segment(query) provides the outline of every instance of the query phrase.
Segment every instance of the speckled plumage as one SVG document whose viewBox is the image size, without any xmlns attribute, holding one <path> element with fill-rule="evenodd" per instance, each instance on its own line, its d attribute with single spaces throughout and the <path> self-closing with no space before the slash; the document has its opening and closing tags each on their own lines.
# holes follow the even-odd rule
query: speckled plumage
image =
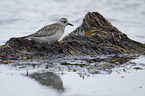
<svg viewBox="0 0 145 96">
<path fill-rule="evenodd" d="M 69 21 L 65 18 L 61 18 L 58 22 L 50 25 L 47 25 L 42 28 L 36 32 L 34 33 L 24 37 L 24 38 L 28 39 L 33 40 L 44 43 L 51 43 L 55 42 L 60 39 L 63 34 L 65 30 L 65 27 L 68 25 L 74 26 L 71 24 L 67 22 Z"/>
</svg>

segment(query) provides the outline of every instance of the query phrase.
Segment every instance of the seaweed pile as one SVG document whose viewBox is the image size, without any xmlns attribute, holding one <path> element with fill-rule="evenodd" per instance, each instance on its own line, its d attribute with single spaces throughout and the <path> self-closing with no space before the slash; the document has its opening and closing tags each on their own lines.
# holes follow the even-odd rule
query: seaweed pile
<svg viewBox="0 0 145 96">
<path fill-rule="evenodd" d="M 124 56 L 124 54 L 145 54 L 145 45 L 139 42 L 134 41 L 127 37 L 127 35 L 121 32 L 109 22 L 100 14 L 97 12 L 88 12 L 84 18 L 82 24 L 67 36 L 62 40 L 64 42 L 57 42 L 50 44 L 42 43 L 31 40 L 29 40 L 21 38 L 9 38 L 11 39 L 6 42 L 6 44 L 0 47 L 0 58 L 1 60 L 20 59 L 39 58 L 39 57 L 46 56 L 50 57 L 51 56 L 70 55 L 84 55 L 88 56 L 103 55 L 107 55 L 112 54 Z"/>
</svg>

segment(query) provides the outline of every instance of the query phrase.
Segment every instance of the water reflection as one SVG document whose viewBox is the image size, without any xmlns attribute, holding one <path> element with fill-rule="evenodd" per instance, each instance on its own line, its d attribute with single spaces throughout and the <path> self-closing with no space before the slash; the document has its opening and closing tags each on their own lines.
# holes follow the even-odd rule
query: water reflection
<svg viewBox="0 0 145 96">
<path fill-rule="evenodd" d="M 59 91 L 63 91 L 64 90 L 63 83 L 60 77 L 55 74 L 52 72 L 47 72 L 45 73 L 34 73 L 29 75 L 29 76 L 37 81 L 41 84 L 45 86 L 51 86 Z"/>
<path fill-rule="evenodd" d="M 128 87 L 133 88 L 135 87 L 130 85 L 140 86 L 144 88 L 143 82 L 142 85 L 137 85 L 135 82 L 137 78 L 138 82 L 141 80 L 145 80 L 142 78 L 144 78 L 142 74 L 140 76 L 133 73 L 131 73 L 135 75 L 133 80 L 135 80 L 130 84 L 129 84 L 132 79 L 132 77 L 128 77 L 123 74 L 127 74 L 131 69 L 135 70 L 139 69 L 137 70 L 143 69 L 142 73 L 144 74 L 144 67 L 144 63 L 138 63 L 140 62 L 144 62 L 144 56 L 132 56 L 126 55 L 122 56 L 116 55 L 106 55 L 104 56 L 96 56 L 92 57 L 82 56 L 64 56 L 53 58 L 39 58 L 31 60 L 19 60 L 21 61 L 16 60 L 11 63 L 6 65 L 19 69 L 13 74 L 19 74 L 22 70 L 23 72 L 22 73 L 26 74 L 26 70 L 29 70 L 27 71 L 29 78 L 30 78 L 34 79 L 41 84 L 40 86 L 38 86 L 41 90 L 36 89 L 30 93 L 33 93 L 43 91 L 44 93 L 47 92 L 48 96 L 100 96 L 115 92 L 117 93 L 113 96 L 119 96 L 116 94 L 120 93 L 117 91 L 113 91 L 117 89 L 117 88 L 122 90 L 122 92 L 125 91 L 126 86 L 130 86 Z M 26 76 L 22 77 L 21 75 L 21 79 L 16 81 L 15 84 L 11 79 L 4 79 L 7 80 L 11 81 L 16 85 L 21 85 L 22 81 L 24 82 L 24 85 L 31 85 L 32 88 L 25 87 L 23 88 L 22 86 L 15 88 L 17 90 L 21 87 L 25 90 L 30 90 L 34 87 L 38 87 L 36 86 L 38 85 L 33 85 L 33 83 L 39 84 L 32 80 L 28 81 L 22 79 L 26 77 Z M 24 95 L 27 96 L 45 96 L 47 95 L 38 94 L 36 95 Z M 49 86 L 49 89 L 45 87 L 45 91 L 42 86 Z M 118 87 L 116 88 L 117 85 L 122 86 L 123 83 L 123 88 Z M 11 74 L 13 73 L 7 69 L 3 69 L 6 70 Z M 104 94 L 106 90 L 112 90 L 106 92 L 108 93 Z M 128 96 L 126 95 L 119 95 L 120 96 Z M 143 64 L 139 66 L 138 67 L 139 64 Z M 100 94 L 98 92 L 101 90 Z M 141 58 L 139 59 L 135 59 L 136 58 Z M 58 94 L 59 95 L 54 95 L 54 94 Z M 135 96 L 137 95 L 133 95 L 131 96 Z M 59 76 L 56 75 L 59 74 Z M 126 81 L 128 82 L 123 82 Z M 138 88 L 141 89 L 143 88 Z M 134 62 L 133 61 L 134 58 Z"/>
<path fill-rule="evenodd" d="M 48 60 L 48 59 L 41 59 L 41 60 L 38 60 L 39 63 L 38 64 L 34 64 L 34 61 L 32 65 L 30 62 L 29 63 L 27 61 L 25 61 L 25 64 L 23 60 L 23 64 L 19 64 L 17 66 L 19 66 L 19 68 L 28 68 L 28 67 L 32 67 L 32 68 L 37 69 L 37 68 L 40 68 L 43 69 L 43 71 L 39 71 L 39 72 L 42 72 L 42 73 L 38 73 L 36 72 L 36 73 L 28 74 L 28 71 L 27 74 L 30 77 L 36 80 L 36 81 L 38 81 L 39 83 L 45 86 L 52 86 L 54 89 L 56 89 L 57 91 L 64 91 L 63 82 L 61 78 L 55 74 L 56 73 L 59 72 L 60 74 L 61 72 L 63 73 L 65 71 L 65 72 L 74 72 L 79 75 L 79 77 L 80 77 L 84 79 L 84 77 L 88 77 L 95 74 L 111 74 L 113 72 L 112 69 L 116 67 L 124 64 L 124 65 L 130 63 L 129 65 L 131 66 L 133 64 L 128 61 L 131 61 L 132 59 L 135 59 L 137 56 L 128 56 L 126 55 L 126 56 L 118 56 L 118 55 L 115 55 L 115 56 L 99 56 L 100 58 L 97 57 L 86 57 L 85 55 L 84 57 L 78 56 L 77 58 L 76 56 L 67 56 L 65 57 L 63 56 L 63 57 L 60 57 L 55 59 L 53 58 L 53 60 Z M 45 69 L 46 72 L 43 73 L 44 69 Z M 40 62 L 43 64 L 40 64 Z"/>
</svg>

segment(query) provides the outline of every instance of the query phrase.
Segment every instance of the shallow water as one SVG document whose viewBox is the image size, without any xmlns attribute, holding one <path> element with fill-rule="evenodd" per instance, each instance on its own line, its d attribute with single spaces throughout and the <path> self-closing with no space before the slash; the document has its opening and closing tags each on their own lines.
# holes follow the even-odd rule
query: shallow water
<svg viewBox="0 0 145 96">
<path fill-rule="evenodd" d="M 109 71 L 103 71 L 99 74 L 97 70 L 95 74 L 89 73 L 87 67 L 81 68 L 81 66 L 70 67 L 58 66 L 62 63 L 62 59 L 58 60 L 53 58 L 51 63 L 44 60 L 44 62 L 39 62 L 39 60 L 30 61 L 30 64 L 25 64 L 25 61 L 14 61 L 14 65 L 9 64 L 5 65 L 0 63 L 0 96 L 62 96 L 144 96 L 145 94 L 144 89 L 145 91 L 145 75 L 144 65 L 145 63 L 144 56 L 137 57 L 138 58 L 125 63 L 125 65 L 117 66 Z M 134 40 L 145 43 L 145 31 L 144 33 L 145 27 L 145 9 L 145 0 L 83 0 L 73 0 L 73 2 L 69 0 L 7 0 L 0 0 L 0 29 L 1 33 L 0 38 L 0 45 L 3 45 L 9 38 L 14 37 L 18 37 L 27 35 L 37 31 L 39 29 L 45 25 L 50 24 L 57 21 L 59 18 L 64 17 L 68 18 L 68 20 L 76 26 L 72 27 L 67 26 L 64 36 L 66 35 L 80 25 L 85 14 L 90 11 L 97 11 L 103 15 L 106 18 L 115 26 L 129 37 Z M 26 76 L 28 70 L 29 74 L 36 72 L 52 72 L 61 78 L 61 80 L 63 83 L 64 90 L 65 91 L 61 92 L 55 89 L 51 86 L 47 87 L 42 85 L 35 80 L 27 76 Z M 82 60 L 66 60 L 72 63 L 73 62 L 80 64 L 86 64 L 86 61 Z M 132 69 L 136 66 L 140 66 L 144 70 L 138 70 Z M 57 66 L 50 67 L 52 62 Z M 49 65 L 47 70 L 46 65 Z M 89 70 L 91 67 L 88 68 Z"/>
<path fill-rule="evenodd" d="M 45 67 L 44 65 L 47 64 L 46 62 L 40 65 L 35 63 L 35 67 L 31 64 L 25 65 L 27 64 L 21 65 L 22 64 L 18 65 L 19 64 L 18 62 L 14 63 L 16 65 L 8 64 L 7 65 L 1 64 L 0 67 L 0 86 L 0 95 L 3 96 L 20 96 L 18 95 L 25 96 L 34 96 L 32 95 L 39 96 L 131 96 L 144 96 L 145 85 L 144 80 L 145 82 L 145 75 L 144 77 L 145 69 L 144 56 L 141 56 L 137 59 L 135 59 L 130 61 L 125 64 L 111 68 L 109 73 L 104 71 L 100 73 L 92 73 L 85 69 L 88 67 L 76 68 L 80 66 L 72 66 L 74 65 L 68 66 L 60 66 L 60 63 L 57 62 L 57 64 L 54 63 L 55 66 L 46 68 Z M 46 86 L 42 84 L 42 80 L 41 79 L 39 83 L 39 79 L 35 80 L 36 79 L 30 79 L 29 74 L 37 72 L 38 73 L 44 74 L 47 72 L 53 72 L 53 75 L 49 75 L 49 77 L 44 77 L 44 75 L 42 75 L 44 80 L 46 80 L 46 78 L 51 78 L 51 77 L 55 78 L 53 82 L 54 82 L 54 84 L 50 86 Z M 140 67 L 143 69 L 136 70 L 135 67 Z M 56 86 L 59 86 L 59 89 L 56 88 Z M 26 77 L 27 73 L 28 72 L 28 77 L 27 75 Z M 58 82 L 62 82 L 61 84 Z M 78 62 L 79 63 L 82 61 Z M 38 76 L 37 74 L 36 77 Z"/>
</svg>

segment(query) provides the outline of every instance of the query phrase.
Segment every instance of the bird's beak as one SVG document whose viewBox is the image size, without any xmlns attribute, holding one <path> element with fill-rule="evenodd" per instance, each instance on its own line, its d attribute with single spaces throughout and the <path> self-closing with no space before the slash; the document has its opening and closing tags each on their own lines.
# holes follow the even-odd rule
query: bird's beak
<svg viewBox="0 0 145 96">
<path fill-rule="evenodd" d="M 73 26 L 75 26 L 73 24 L 69 23 L 68 24 L 68 25 Z"/>
</svg>

